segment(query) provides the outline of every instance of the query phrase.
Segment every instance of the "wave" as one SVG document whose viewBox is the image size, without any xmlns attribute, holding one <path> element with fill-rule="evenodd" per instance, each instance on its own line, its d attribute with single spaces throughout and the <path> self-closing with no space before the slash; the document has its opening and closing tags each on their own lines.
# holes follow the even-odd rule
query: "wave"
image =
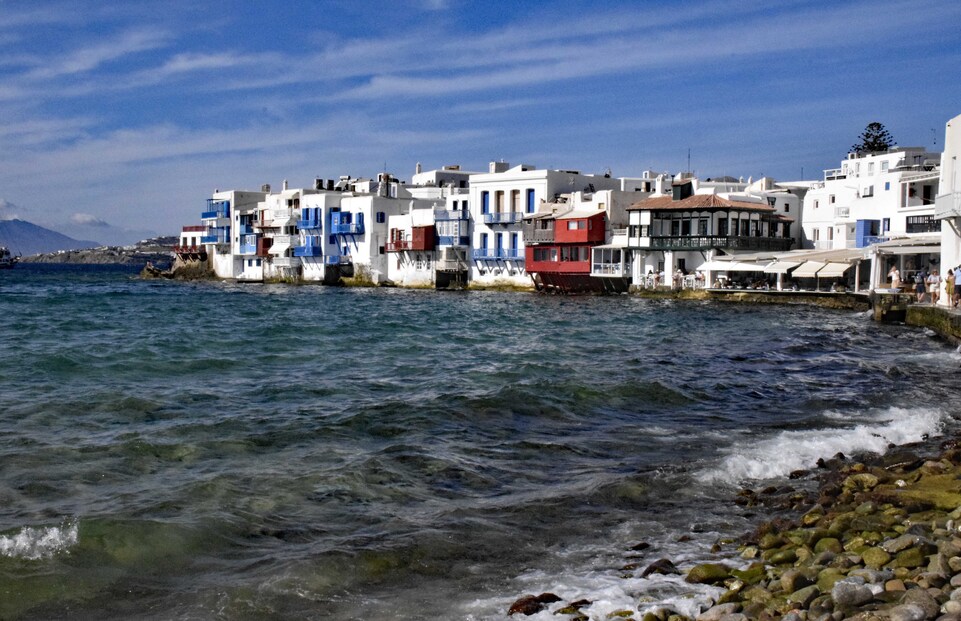
<svg viewBox="0 0 961 621">
<path fill-rule="evenodd" d="M 7 557 L 31 560 L 37 560 L 50 557 L 56 554 L 67 550 L 76 544 L 79 536 L 78 529 L 78 522 L 74 520 L 63 521 L 60 526 L 40 528 L 24 527 L 16 534 L 5 536 L 0 535 L 0 554 Z"/>
<path fill-rule="evenodd" d="M 892 407 L 877 413 L 872 421 L 847 428 L 827 428 L 782 432 L 771 438 L 737 443 L 728 451 L 728 455 L 708 471 L 702 471 L 697 478 L 706 483 L 725 483 L 734 484 L 747 480 L 765 479 L 788 475 L 792 471 L 812 467 L 819 458 L 828 458 L 838 453 L 872 452 L 882 454 L 892 445 L 900 445 L 920 441 L 929 436 L 941 434 L 946 415 L 938 409 L 911 409 Z M 826 413 L 827 418 L 844 419 L 848 417 L 835 413 Z"/>
</svg>

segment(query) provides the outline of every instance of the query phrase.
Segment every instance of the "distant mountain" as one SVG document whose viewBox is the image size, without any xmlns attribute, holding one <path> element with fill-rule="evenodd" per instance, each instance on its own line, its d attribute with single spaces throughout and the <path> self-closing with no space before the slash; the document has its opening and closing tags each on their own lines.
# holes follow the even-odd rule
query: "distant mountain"
<svg viewBox="0 0 961 621">
<path fill-rule="evenodd" d="M 6 246 L 15 255 L 20 254 L 26 256 L 42 253 L 48 253 L 60 250 L 71 250 L 98 247 L 100 243 L 92 241 L 77 240 L 49 229 L 18 219 L 0 221 L 0 246 Z"/>
</svg>

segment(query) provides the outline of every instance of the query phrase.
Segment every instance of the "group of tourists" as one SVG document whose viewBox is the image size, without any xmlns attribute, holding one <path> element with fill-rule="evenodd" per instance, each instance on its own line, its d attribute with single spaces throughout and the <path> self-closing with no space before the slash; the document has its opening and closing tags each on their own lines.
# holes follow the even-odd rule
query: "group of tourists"
<svg viewBox="0 0 961 621">
<path fill-rule="evenodd" d="M 942 296 L 942 286 L 944 295 L 952 307 L 958 307 L 961 302 L 961 265 L 946 271 L 945 277 L 941 276 L 938 269 L 934 269 L 929 272 L 923 267 L 915 272 L 913 277 L 914 283 L 914 291 L 917 297 L 917 303 L 923 303 L 927 300 L 934 304 L 938 304 Z M 892 289 L 901 289 L 904 284 L 899 270 L 896 265 L 891 267 L 888 273 Z"/>
</svg>

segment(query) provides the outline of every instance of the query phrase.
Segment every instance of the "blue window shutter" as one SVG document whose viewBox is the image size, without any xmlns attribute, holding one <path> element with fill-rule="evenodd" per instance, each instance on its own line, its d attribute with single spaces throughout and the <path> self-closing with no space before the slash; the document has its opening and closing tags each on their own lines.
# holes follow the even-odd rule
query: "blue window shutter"
<svg viewBox="0 0 961 621">
<path fill-rule="evenodd" d="M 481 193 L 482 203 L 482 214 L 486 214 L 489 213 L 489 192 L 485 191 Z"/>
<path fill-rule="evenodd" d="M 527 213 L 534 213 L 535 209 L 535 193 L 534 189 L 527 189 Z"/>
</svg>

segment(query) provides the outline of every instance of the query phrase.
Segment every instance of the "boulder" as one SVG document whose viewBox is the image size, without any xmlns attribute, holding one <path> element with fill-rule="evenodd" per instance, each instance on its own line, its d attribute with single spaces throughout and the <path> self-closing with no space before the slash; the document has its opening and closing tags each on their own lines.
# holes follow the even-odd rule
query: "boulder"
<svg viewBox="0 0 961 621">
<path fill-rule="evenodd" d="M 719 621 L 723 617 L 730 614 L 737 613 L 741 608 L 740 603 L 728 603 L 713 606 L 696 617 L 696 621 Z"/>
<path fill-rule="evenodd" d="M 937 617 L 940 612 L 940 605 L 930 593 L 926 589 L 918 588 L 907 590 L 901 600 L 901 604 L 912 604 L 921 607 L 924 611 L 926 619 L 933 619 Z"/>
<path fill-rule="evenodd" d="M 725 565 L 716 563 L 705 563 L 696 566 L 691 569 L 686 577 L 686 581 L 693 584 L 705 584 L 714 585 L 722 582 L 732 576 L 730 568 Z"/>
<path fill-rule="evenodd" d="M 860 553 L 863 561 L 866 566 L 875 569 L 879 569 L 891 561 L 891 554 L 879 547 L 870 547 Z"/>
<path fill-rule="evenodd" d="M 874 598 L 873 591 L 863 584 L 859 584 L 846 579 L 835 583 L 831 590 L 832 597 L 835 603 L 836 607 L 843 609 L 850 609 L 870 602 Z"/>
<path fill-rule="evenodd" d="M 681 573 L 675 565 L 668 559 L 662 558 L 650 564 L 642 573 L 641 577 L 645 577 L 653 573 L 669 575 L 670 574 L 679 574 Z"/>
<path fill-rule="evenodd" d="M 537 596 L 531 595 L 525 595 L 514 602 L 509 609 L 508 617 L 516 613 L 527 615 L 533 615 L 547 608 L 547 605 L 561 600 L 561 598 L 552 593 L 543 593 Z"/>
<path fill-rule="evenodd" d="M 928 618 L 924 609 L 916 604 L 902 604 L 889 609 L 890 621 L 924 621 Z"/>
</svg>

